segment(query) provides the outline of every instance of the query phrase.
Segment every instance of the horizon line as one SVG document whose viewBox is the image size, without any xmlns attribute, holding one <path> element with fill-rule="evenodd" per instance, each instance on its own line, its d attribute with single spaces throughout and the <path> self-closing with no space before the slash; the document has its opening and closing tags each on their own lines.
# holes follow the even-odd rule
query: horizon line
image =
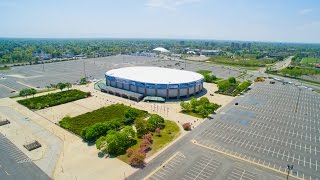
<svg viewBox="0 0 320 180">
<path fill-rule="evenodd" d="M 64 40 L 71 39 L 123 39 L 150 40 L 181 40 L 194 41 L 192 40 L 201 41 L 213 41 L 232 42 L 243 42 L 262 43 L 275 43 L 294 44 L 307 44 L 320 45 L 320 42 L 316 42 L 288 41 L 278 41 L 258 40 L 247 40 L 227 39 L 220 39 L 206 38 L 208 39 L 200 38 L 183 38 L 165 37 L 167 38 L 159 37 L 34 37 L 30 36 L 22 37 L 16 37 L 12 36 L 8 37 L 4 37 L 0 36 L 0 39 L 66 39 Z"/>
</svg>

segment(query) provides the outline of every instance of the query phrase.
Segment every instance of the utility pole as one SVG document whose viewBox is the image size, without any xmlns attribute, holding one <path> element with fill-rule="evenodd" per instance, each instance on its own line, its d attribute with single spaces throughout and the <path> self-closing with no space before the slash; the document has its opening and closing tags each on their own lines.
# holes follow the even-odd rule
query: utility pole
<svg viewBox="0 0 320 180">
<path fill-rule="evenodd" d="M 86 74 L 85 65 L 85 61 L 83 59 L 83 66 L 84 70 L 83 68 L 84 74 L 85 79 L 87 77 Z"/>
</svg>

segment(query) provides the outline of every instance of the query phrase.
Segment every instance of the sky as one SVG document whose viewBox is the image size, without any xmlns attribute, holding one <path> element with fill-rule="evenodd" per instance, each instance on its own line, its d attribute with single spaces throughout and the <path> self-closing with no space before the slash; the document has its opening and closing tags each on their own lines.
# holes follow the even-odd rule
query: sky
<svg viewBox="0 0 320 180">
<path fill-rule="evenodd" d="M 280 42 L 297 42 L 320 43 L 320 0 L 111 0 L 0 0 L 0 37 L 47 38 L 154 38 L 232 40 Z"/>
</svg>

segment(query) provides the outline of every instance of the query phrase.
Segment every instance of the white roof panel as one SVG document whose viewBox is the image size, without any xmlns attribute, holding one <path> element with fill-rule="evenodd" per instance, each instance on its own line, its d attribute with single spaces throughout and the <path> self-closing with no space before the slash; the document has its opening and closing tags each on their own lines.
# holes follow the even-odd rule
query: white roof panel
<svg viewBox="0 0 320 180">
<path fill-rule="evenodd" d="M 203 77 L 201 74 L 189 71 L 173 69 L 156 67 L 142 67 L 137 66 L 135 67 L 128 67 L 110 70 L 111 71 L 106 72 L 106 75 L 113 76 L 113 77 L 125 79 L 135 81 L 146 83 L 159 84 L 175 84 L 188 83 L 196 81 L 203 79 Z"/>
</svg>

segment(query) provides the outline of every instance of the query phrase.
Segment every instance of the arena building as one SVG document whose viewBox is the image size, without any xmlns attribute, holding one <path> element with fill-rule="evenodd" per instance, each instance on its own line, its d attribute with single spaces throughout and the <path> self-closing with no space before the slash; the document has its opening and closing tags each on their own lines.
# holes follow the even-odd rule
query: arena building
<svg viewBox="0 0 320 180">
<path fill-rule="evenodd" d="M 156 67 L 126 67 L 124 68 L 114 69 L 109 71 L 105 73 L 106 81 L 106 85 L 117 88 L 132 92 L 141 94 L 144 96 L 151 96 L 162 97 L 167 99 L 188 97 L 196 94 L 200 92 L 203 88 L 203 75 L 193 72 L 181 70 L 164 68 Z"/>
</svg>

